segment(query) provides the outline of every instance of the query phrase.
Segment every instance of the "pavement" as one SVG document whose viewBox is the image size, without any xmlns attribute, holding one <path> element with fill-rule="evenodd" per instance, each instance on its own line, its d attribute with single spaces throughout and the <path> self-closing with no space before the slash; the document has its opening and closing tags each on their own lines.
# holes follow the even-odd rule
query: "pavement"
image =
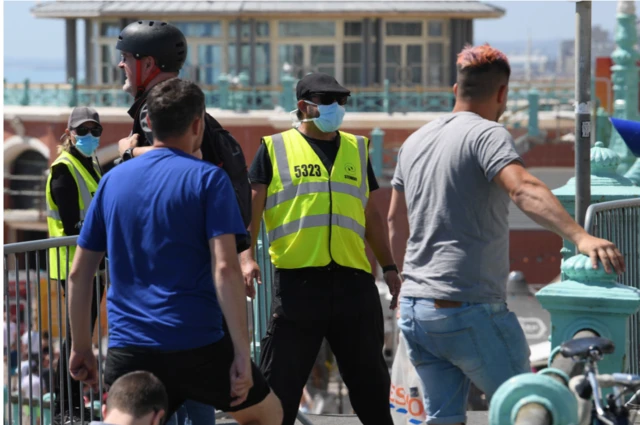
<svg viewBox="0 0 640 425">
<path fill-rule="evenodd" d="M 317 415 L 307 414 L 306 417 L 310 420 L 313 425 L 361 425 L 361 423 L 355 415 Z M 468 419 L 465 425 L 488 425 L 488 411 L 468 411 Z M 216 425 L 229 425 L 236 424 L 236 422 L 222 419 L 216 421 Z M 296 421 L 296 425 L 303 425 L 300 421 Z"/>
</svg>

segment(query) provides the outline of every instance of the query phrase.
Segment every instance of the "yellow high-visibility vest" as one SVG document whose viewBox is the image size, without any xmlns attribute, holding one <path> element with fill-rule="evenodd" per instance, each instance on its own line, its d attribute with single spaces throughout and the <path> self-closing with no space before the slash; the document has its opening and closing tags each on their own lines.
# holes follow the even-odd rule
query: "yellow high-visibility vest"
<svg viewBox="0 0 640 425">
<path fill-rule="evenodd" d="M 80 212 L 80 221 L 84 220 L 92 199 L 98 187 L 98 183 L 77 158 L 64 150 L 57 159 L 52 164 L 51 169 L 58 164 L 63 164 L 67 166 L 76 183 L 78 190 L 78 196 Z M 63 280 L 67 279 L 68 269 L 72 263 L 76 248 L 76 246 L 67 247 L 51 248 L 49 251 L 49 275 L 51 279 Z M 67 236 L 64 231 L 63 224 L 60 216 L 58 204 L 57 206 L 51 194 L 51 181 L 52 173 L 50 172 L 48 178 L 46 188 L 47 212 L 47 221 L 49 234 L 50 238 Z M 94 169 L 97 175 L 101 178 L 99 166 L 94 161 Z"/>
<path fill-rule="evenodd" d="M 327 266 L 332 260 L 339 265 L 371 272 L 371 265 L 365 253 L 365 209 L 369 195 L 367 174 L 368 154 L 368 138 L 340 132 L 339 149 L 330 174 L 312 147 L 295 128 L 285 132 L 263 138 L 273 167 L 273 178 L 268 187 L 264 218 L 270 246 L 269 250 L 272 262 L 276 268 L 289 269 Z"/>
</svg>

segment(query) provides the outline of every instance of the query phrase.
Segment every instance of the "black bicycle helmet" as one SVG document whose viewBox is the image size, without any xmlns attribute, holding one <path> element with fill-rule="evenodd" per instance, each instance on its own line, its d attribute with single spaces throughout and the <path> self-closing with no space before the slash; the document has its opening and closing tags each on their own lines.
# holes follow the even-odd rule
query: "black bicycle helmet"
<svg viewBox="0 0 640 425">
<path fill-rule="evenodd" d="M 163 72 L 179 72 L 185 62 L 187 53 L 187 45 L 186 38 L 180 30 L 173 25 L 160 21 L 140 20 L 130 24 L 123 29 L 120 34 L 116 45 L 116 49 L 124 52 L 132 53 L 137 60 L 147 56 L 153 57 L 156 62 L 156 66 Z"/>
</svg>

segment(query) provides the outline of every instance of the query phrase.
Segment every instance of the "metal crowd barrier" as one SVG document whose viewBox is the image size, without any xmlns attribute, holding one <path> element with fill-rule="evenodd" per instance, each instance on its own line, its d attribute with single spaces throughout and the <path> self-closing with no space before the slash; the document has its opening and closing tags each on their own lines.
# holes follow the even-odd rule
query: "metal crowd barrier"
<svg viewBox="0 0 640 425">
<path fill-rule="evenodd" d="M 632 287 L 640 289 L 640 248 L 639 243 L 640 233 L 640 199 L 631 199 L 606 202 L 591 205 L 586 212 L 585 229 L 592 235 L 614 242 L 625 258 L 626 270 L 618 279 L 619 283 Z M 640 313 L 635 313 L 629 320 L 629 341 L 627 357 L 629 361 L 629 373 L 640 374 Z"/>
<path fill-rule="evenodd" d="M 4 401 L 6 425 L 50 425 L 53 420 L 54 379 L 55 357 L 59 352 L 59 361 L 68 361 L 70 346 L 64 343 L 69 332 L 68 324 L 67 301 L 60 283 L 49 276 L 49 264 L 56 264 L 60 267 L 60 253 L 68 253 L 69 249 L 76 244 L 77 236 L 23 242 L 4 245 L 4 275 L 5 331 L 8 339 L 12 337 L 9 326 L 9 318 L 16 317 L 15 347 L 6 347 Z M 262 285 L 257 286 L 255 299 L 247 302 L 252 354 L 254 361 L 259 362 L 261 339 L 265 336 L 269 320 L 271 301 L 271 287 L 274 271 L 269 258 L 266 232 L 262 227 L 255 255 L 262 271 Z M 101 301 L 106 302 L 106 292 L 110 283 L 107 258 L 105 262 L 105 272 L 97 274 L 94 295 L 98 304 L 97 328 L 93 333 L 94 352 L 97 348 L 98 372 L 102 379 L 106 348 L 104 339 L 108 334 L 102 311 L 99 290 L 103 281 L 106 287 Z M 104 396 L 103 381 L 99 379 L 99 390 L 96 394 L 92 391 L 85 395 L 84 385 L 80 384 L 80 405 L 93 410 L 95 415 L 102 417 L 100 406 Z M 72 379 L 68 373 L 60 375 L 60 388 L 71 388 Z M 60 406 L 68 405 L 68 411 L 73 411 L 72 400 L 64 400 L 64 394 L 61 390 Z M 84 418 L 84 409 L 79 410 L 81 422 L 89 422 L 92 418 Z M 34 331 L 27 333 L 26 345 L 21 343 L 21 337 L 27 330 Z M 54 258 L 50 258 L 50 248 L 55 248 Z M 48 347 L 48 352 L 43 352 L 43 346 Z M 48 369 L 48 373 L 43 373 L 42 367 Z M 48 335 L 43 341 L 44 331 Z"/>
</svg>

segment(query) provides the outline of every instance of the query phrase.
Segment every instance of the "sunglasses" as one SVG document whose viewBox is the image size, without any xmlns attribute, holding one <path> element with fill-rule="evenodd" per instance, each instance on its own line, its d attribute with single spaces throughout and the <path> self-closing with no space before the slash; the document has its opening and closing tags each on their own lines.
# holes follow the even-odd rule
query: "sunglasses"
<svg viewBox="0 0 640 425">
<path fill-rule="evenodd" d="M 347 105 L 348 97 L 349 96 L 329 94 L 315 93 L 310 95 L 312 98 L 316 98 L 319 100 L 316 104 L 326 105 L 330 105 L 336 102 L 341 106 Z"/>
<path fill-rule="evenodd" d="M 79 136 L 84 136 L 88 134 L 89 132 L 95 137 L 100 137 L 103 131 L 103 127 L 98 127 L 90 128 L 82 126 L 80 126 L 74 129 L 75 133 Z"/>
</svg>

